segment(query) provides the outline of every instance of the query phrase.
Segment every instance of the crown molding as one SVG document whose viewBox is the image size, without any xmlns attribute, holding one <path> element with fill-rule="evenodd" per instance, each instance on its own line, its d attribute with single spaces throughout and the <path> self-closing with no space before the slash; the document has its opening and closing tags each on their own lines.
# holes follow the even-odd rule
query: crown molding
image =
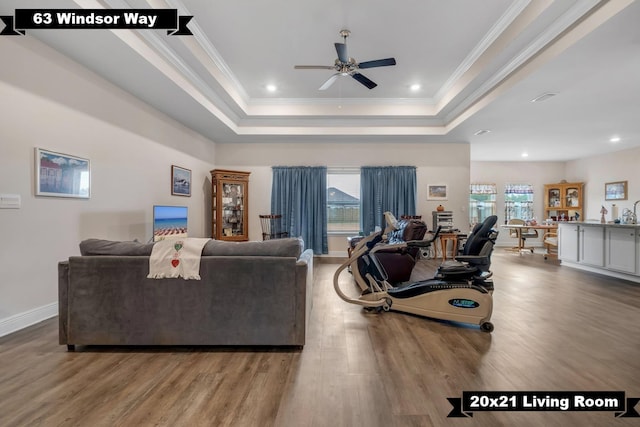
<svg viewBox="0 0 640 427">
<path fill-rule="evenodd" d="M 524 31 L 553 2 L 549 0 L 540 3 L 529 0 L 514 0 L 508 8 L 446 81 L 433 98 L 342 99 L 278 98 L 251 98 L 194 17 L 188 25 L 194 36 L 178 39 L 200 63 L 219 86 L 212 87 L 171 47 L 167 40 L 154 32 L 131 30 L 112 31 L 115 35 L 217 118 L 233 132 L 241 135 L 444 135 L 492 99 L 497 88 L 506 87 L 505 83 L 529 65 L 531 61 L 561 39 L 564 34 L 586 16 L 596 12 L 608 0 L 577 0 L 567 11 L 532 42 L 461 100 L 459 95 L 473 83 L 486 64 L 495 59 L 515 36 Z M 129 0 L 73 0 L 80 6 L 86 8 L 133 8 Z M 192 15 L 181 0 L 144 0 L 153 8 L 174 8 L 183 16 Z M 404 126 L 384 126 L 385 120 L 392 117 L 408 119 Z M 252 125 L 252 118 L 273 118 L 272 124 Z M 410 121 L 421 118 L 438 124 L 431 126 L 420 126 Z M 347 117 L 358 124 L 354 126 L 339 126 L 340 121 Z M 302 117 L 323 119 L 306 125 L 300 121 Z"/>
</svg>

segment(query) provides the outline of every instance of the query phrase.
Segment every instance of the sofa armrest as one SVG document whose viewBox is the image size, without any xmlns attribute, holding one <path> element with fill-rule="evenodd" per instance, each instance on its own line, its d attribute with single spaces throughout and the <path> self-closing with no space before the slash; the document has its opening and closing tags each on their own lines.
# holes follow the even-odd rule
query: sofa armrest
<svg viewBox="0 0 640 427">
<path fill-rule="evenodd" d="M 68 304 L 69 267 L 69 261 L 63 261 L 58 263 L 58 295 L 59 327 L 59 344 L 68 344 L 67 336 Z"/>
<path fill-rule="evenodd" d="M 296 264 L 296 280 L 299 281 L 304 280 L 305 285 L 299 292 L 304 291 L 304 298 L 299 298 L 304 302 L 305 322 L 304 335 L 302 338 L 302 342 L 304 342 L 306 338 L 306 333 L 308 329 L 310 321 L 310 317 L 312 308 L 313 296 L 314 266 L 314 258 L 312 249 L 306 249 L 300 256 Z"/>
</svg>

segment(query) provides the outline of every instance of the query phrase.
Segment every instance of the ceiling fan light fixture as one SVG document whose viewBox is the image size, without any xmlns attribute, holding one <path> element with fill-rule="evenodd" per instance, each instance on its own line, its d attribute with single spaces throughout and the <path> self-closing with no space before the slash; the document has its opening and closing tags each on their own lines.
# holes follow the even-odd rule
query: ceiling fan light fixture
<svg viewBox="0 0 640 427">
<path fill-rule="evenodd" d="M 377 84 L 359 72 L 360 69 L 366 69 L 380 67 L 393 66 L 397 64 L 395 58 L 388 58 L 366 61 L 360 63 L 348 55 L 347 50 L 347 39 L 350 34 L 350 30 L 342 29 L 339 34 L 343 39 L 343 43 L 333 43 L 337 54 L 337 58 L 332 66 L 312 65 L 294 65 L 294 69 L 304 69 L 308 70 L 315 69 L 323 69 L 334 70 L 335 72 L 318 90 L 326 90 L 334 83 L 336 76 L 347 77 L 351 77 L 369 89 L 375 88 Z"/>
<path fill-rule="evenodd" d="M 547 92 L 531 100 L 532 103 L 542 102 L 547 100 L 557 95 L 557 93 Z"/>
</svg>

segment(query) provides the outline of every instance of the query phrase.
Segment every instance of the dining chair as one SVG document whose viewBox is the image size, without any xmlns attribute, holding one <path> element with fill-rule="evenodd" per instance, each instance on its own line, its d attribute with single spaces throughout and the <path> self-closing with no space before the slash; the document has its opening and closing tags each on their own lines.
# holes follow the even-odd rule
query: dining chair
<svg viewBox="0 0 640 427">
<path fill-rule="evenodd" d="M 556 230 L 550 230 L 545 232 L 543 236 L 543 243 L 545 250 L 544 259 L 546 260 L 549 256 L 553 256 L 557 257 L 558 253 L 558 236 Z"/>
<path fill-rule="evenodd" d="M 526 238 L 535 238 L 539 237 L 537 230 L 524 227 L 520 228 L 511 228 L 509 232 L 510 237 L 518 239 L 518 246 L 511 249 L 519 251 L 528 250 L 532 253 L 534 252 L 534 248 L 532 246 L 526 247 Z M 522 219 L 514 218 L 509 220 L 508 225 L 517 225 L 522 226 L 526 225 L 526 221 Z"/>
<path fill-rule="evenodd" d="M 268 215 L 259 215 L 261 223 L 262 233 L 263 240 L 267 240 L 284 238 L 288 237 L 288 232 L 283 231 L 282 224 L 282 215 L 278 214 L 270 214 Z"/>
</svg>

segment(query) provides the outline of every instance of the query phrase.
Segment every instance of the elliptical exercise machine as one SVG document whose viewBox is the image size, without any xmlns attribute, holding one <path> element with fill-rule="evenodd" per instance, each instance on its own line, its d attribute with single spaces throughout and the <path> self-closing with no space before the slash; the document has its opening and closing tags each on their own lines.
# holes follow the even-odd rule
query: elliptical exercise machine
<svg viewBox="0 0 640 427">
<path fill-rule="evenodd" d="M 430 240 L 407 242 L 395 245 L 387 245 L 383 243 L 384 235 L 380 232 L 372 234 L 361 241 L 354 249 L 350 258 L 337 269 L 334 275 L 334 288 L 340 298 L 349 303 L 380 311 L 392 310 L 414 314 L 431 318 L 479 325 L 483 332 L 492 332 L 495 326 L 490 322 L 493 306 L 492 294 L 494 287 L 490 270 L 490 257 L 498 233 L 494 228 L 498 218 L 494 215 L 487 218 L 483 223 L 476 225 L 467 240 L 462 255 L 458 256 L 452 261 L 446 261 L 441 264 L 433 278 L 395 287 L 391 286 L 387 281 L 387 276 L 383 266 L 377 260 L 375 252 L 381 249 L 412 247 L 428 248 L 438 236 L 438 229 Z M 354 274 L 354 278 L 362 291 L 361 295 L 357 298 L 348 297 L 341 289 L 339 283 L 340 274 L 349 267 L 356 271 L 359 258 L 364 262 L 364 274 Z M 396 221 L 394 216 L 388 212 L 384 214 L 388 224 L 386 232 L 395 228 Z"/>
</svg>

